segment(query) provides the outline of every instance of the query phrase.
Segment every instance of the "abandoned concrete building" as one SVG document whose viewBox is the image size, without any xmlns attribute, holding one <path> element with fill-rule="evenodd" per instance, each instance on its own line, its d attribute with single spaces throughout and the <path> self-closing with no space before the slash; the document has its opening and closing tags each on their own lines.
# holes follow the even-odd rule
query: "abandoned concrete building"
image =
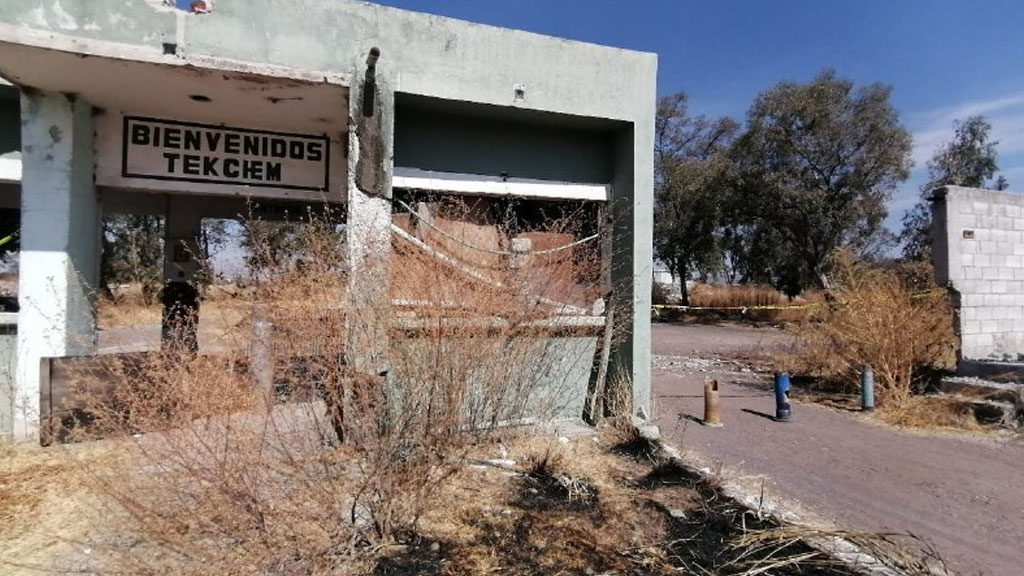
<svg viewBox="0 0 1024 576">
<path fill-rule="evenodd" d="M 153 0 L 24 0 L 0 5 L 0 179 L 1 237 L 18 230 L 17 311 L 3 314 L 1 339 L 8 356 L 0 400 L 0 434 L 35 439 L 49 401 L 40 367 L 45 358 L 98 355 L 95 287 L 99 283 L 100 221 L 105 214 L 159 214 L 165 221 L 165 280 L 188 283 L 198 268 L 181 246 L 194 244 L 202 218 L 234 218 L 254 198 L 268 214 L 324 202 L 344 208 L 351 291 L 381 298 L 380 278 L 360 278 L 368 263 L 386 255 L 393 234 L 400 233 L 392 197 L 407 190 L 490 199 L 512 197 L 538 202 L 583 202 L 599 206 L 611 224 L 604 254 L 618 337 L 611 353 L 615 364 L 632 381 L 633 407 L 650 415 L 650 306 L 653 151 L 657 59 L 654 55 L 580 43 L 345 0 L 308 0 L 297 2 L 219 0 L 211 13 L 191 14 Z M 572 333 L 572 326 L 603 324 L 604 305 L 576 311 L 551 337 L 598 352 L 600 335 Z M 581 399 L 571 404 L 580 411 L 591 375 L 589 367 L 563 374 Z M 352 361 L 376 372 L 376 356 L 358 351 Z"/>
</svg>

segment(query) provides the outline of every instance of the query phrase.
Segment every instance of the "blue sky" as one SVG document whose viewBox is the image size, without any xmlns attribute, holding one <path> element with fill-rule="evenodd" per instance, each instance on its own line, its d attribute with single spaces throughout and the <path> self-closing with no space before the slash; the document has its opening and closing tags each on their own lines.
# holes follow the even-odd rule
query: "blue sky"
<svg viewBox="0 0 1024 576">
<path fill-rule="evenodd" d="M 783 79 L 806 81 L 828 66 L 859 83 L 880 81 L 894 86 L 893 102 L 915 139 L 913 176 L 894 197 L 890 210 L 889 226 L 897 228 L 900 214 L 916 200 L 918 188 L 924 180 L 925 162 L 942 142 L 952 137 L 952 120 L 975 114 L 988 116 L 1000 146 L 1000 165 L 1012 189 L 1024 190 L 1024 43 L 1020 36 L 1024 23 L 1024 2 L 1015 0 L 631 0 L 381 0 L 381 4 L 596 43 L 658 53 L 660 95 L 684 90 L 690 94 L 693 112 L 742 118 L 755 95 Z"/>
</svg>

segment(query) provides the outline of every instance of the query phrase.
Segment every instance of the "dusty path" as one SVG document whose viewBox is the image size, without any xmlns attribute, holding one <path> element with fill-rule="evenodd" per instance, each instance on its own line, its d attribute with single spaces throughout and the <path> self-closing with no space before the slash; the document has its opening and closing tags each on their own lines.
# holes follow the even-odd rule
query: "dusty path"
<svg viewBox="0 0 1024 576">
<path fill-rule="evenodd" d="M 863 416 L 806 404 L 794 404 L 795 422 L 781 425 L 765 417 L 775 413 L 769 378 L 749 372 L 728 359 L 786 343 L 779 331 L 735 326 L 688 326 L 656 324 L 654 328 L 654 360 L 655 417 L 664 432 L 680 447 L 744 475 L 765 477 L 768 494 L 791 502 L 838 526 L 854 530 L 911 532 L 931 542 L 953 570 L 964 575 L 1019 576 L 1024 574 L 1024 443 L 970 436 L 926 435 L 904 432 L 867 422 Z M 717 378 L 721 385 L 724 428 L 714 430 L 692 422 L 703 411 L 703 381 L 706 376 Z"/>
</svg>

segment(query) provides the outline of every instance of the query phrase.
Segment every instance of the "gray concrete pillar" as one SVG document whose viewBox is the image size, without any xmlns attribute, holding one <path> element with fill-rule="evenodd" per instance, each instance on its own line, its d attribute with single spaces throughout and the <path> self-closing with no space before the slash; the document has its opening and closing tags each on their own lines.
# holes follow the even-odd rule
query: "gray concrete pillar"
<svg viewBox="0 0 1024 576">
<path fill-rule="evenodd" d="M 173 281 L 192 282 L 201 269 L 201 259 L 203 255 L 200 244 L 201 230 L 203 214 L 201 210 L 201 203 L 194 197 L 167 194 L 164 229 L 164 281 Z"/>
<path fill-rule="evenodd" d="M 98 207 L 93 175 L 94 157 L 93 109 L 88 103 L 62 94 L 30 92 L 22 94 L 22 149 L 21 246 L 19 275 L 18 370 L 15 398 L 14 435 L 20 438 L 33 438 L 38 434 L 40 413 L 40 358 L 90 354 L 95 352 L 95 296 L 99 278 L 100 228 Z"/>
<path fill-rule="evenodd" d="M 653 127 L 634 125 L 621 131 L 616 140 L 615 174 L 610 205 L 612 225 L 612 304 L 615 308 L 616 331 L 612 370 L 608 376 L 614 380 L 629 382 L 632 392 L 633 414 L 651 418 L 653 414 L 650 368 L 651 358 L 650 346 L 651 334 L 650 314 L 653 257 L 652 248 L 653 208 L 651 202 L 653 183 L 653 160 L 650 152 L 653 148 Z"/>
<path fill-rule="evenodd" d="M 162 345 L 167 347 L 198 352 L 198 335 L 199 305 L 197 275 L 202 269 L 203 254 L 200 244 L 202 217 L 201 204 L 193 198 L 168 194 L 164 226 L 164 286 L 162 296 L 163 311 L 162 318 Z"/>
<path fill-rule="evenodd" d="M 389 259 L 391 236 L 391 178 L 393 170 L 393 129 L 394 95 L 380 67 L 368 69 L 366 62 L 360 61 L 354 77 L 360 79 L 350 91 L 349 105 L 348 196 L 347 243 L 349 266 L 349 282 L 346 306 L 347 360 L 356 371 L 375 375 L 388 369 L 387 353 L 390 318 Z M 387 54 L 380 59 L 386 62 Z"/>
</svg>

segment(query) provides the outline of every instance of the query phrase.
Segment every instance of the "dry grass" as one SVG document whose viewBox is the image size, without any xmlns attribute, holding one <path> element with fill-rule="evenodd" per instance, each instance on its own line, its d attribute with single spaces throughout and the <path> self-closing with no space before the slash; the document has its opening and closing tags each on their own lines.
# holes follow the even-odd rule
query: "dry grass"
<svg viewBox="0 0 1024 576">
<path fill-rule="evenodd" d="M 810 290 L 798 297 L 791 299 L 777 290 L 769 286 L 747 284 L 735 285 L 711 284 L 696 284 L 689 291 L 689 305 L 695 308 L 684 312 L 668 310 L 657 310 L 657 317 L 664 319 L 687 318 L 708 321 L 714 321 L 727 319 L 789 324 L 806 320 L 813 311 L 814 307 L 821 304 L 824 296 L 819 292 Z M 658 287 L 653 295 L 664 303 L 669 303 L 664 288 Z"/>
<path fill-rule="evenodd" d="M 976 420 L 973 407 L 962 399 L 936 396 L 915 396 L 905 401 L 896 409 L 883 410 L 878 414 L 882 421 L 895 426 L 919 429 L 947 429 L 951 430 L 980 432 L 987 429 Z"/>
<path fill-rule="evenodd" d="M 113 529 L 125 520 L 110 510 L 103 514 L 104 500 L 91 488 L 92 483 L 78 461 L 78 455 L 98 464 L 114 466 L 119 457 L 108 443 L 76 447 L 72 450 L 46 450 L 30 445 L 5 445 L 0 448 L 0 573 L 9 574 L 73 573 L 98 569 L 93 550 L 120 537 Z"/>
<path fill-rule="evenodd" d="M 790 299 L 780 292 L 768 286 L 745 284 L 741 285 L 697 284 L 689 291 L 690 305 L 702 307 L 723 307 L 780 306 L 792 304 Z"/>
<path fill-rule="evenodd" d="M 926 574 L 920 553 L 911 553 L 906 538 L 885 535 L 837 533 L 780 526 L 741 507 L 683 467 L 655 460 L 632 435 L 606 426 L 598 437 L 557 438 L 552 436 L 504 435 L 470 448 L 452 474 L 427 500 L 416 532 L 400 532 L 392 542 L 351 555 L 339 552 L 326 563 L 309 566 L 300 547 L 268 566 L 251 565 L 253 544 L 243 537 L 253 526 L 235 525 L 236 546 L 226 555 L 192 560 L 183 554 L 214 535 L 207 526 L 195 524 L 193 513 L 175 519 L 176 548 L 153 542 L 150 528 L 138 526 L 136 514 L 125 514 L 120 507 L 104 507 L 109 491 L 86 462 L 99 457 L 128 476 L 120 482 L 151 482 L 157 470 L 137 467 L 138 461 L 129 456 L 148 440 L 125 439 L 52 451 L 21 447 L 3 454 L 9 465 L 3 476 L 3 502 L 24 502 L 15 514 L 5 513 L 6 526 L 0 533 L 0 560 L 5 574 L 84 570 L 97 573 L 166 574 L 352 574 L 464 576 L 495 573 L 528 576 L 539 574 L 719 574 L 723 576 L 853 576 L 842 563 L 807 544 L 840 536 L 855 541 L 911 575 Z M 288 524 L 294 532 L 316 533 L 307 512 L 295 516 L 298 501 L 280 500 L 285 508 L 263 511 L 267 520 L 278 514 L 290 516 Z M 200 486 L 193 486 L 192 496 L 209 503 Z M 125 553 L 128 546 L 144 560 Z M 151 522 L 170 522 L 158 516 Z"/>
<path fill-rule="evenodd" d="M 854 259 L 841 251 L 834 259 L 834 288 L 830 305 L 818 309 L 809 321 L 795 328 L 799 342 L 795 357 L 780 357 L 778 361 L 788 369 L 813 377 L 842 391 L 859 390 L 860 375 L 865 365 L 870 364 L 875 372 L 877 406 L 882 410 L 896 412 L 912 405 L 915 395 L 926 390 L 928 374 L 951 365 L 955 348 L 951 306 L 945 293 L 937 290 L 921 292 L 916 273 L 909 279 L 898 270 L 881 269 Z"/>
</svg>

